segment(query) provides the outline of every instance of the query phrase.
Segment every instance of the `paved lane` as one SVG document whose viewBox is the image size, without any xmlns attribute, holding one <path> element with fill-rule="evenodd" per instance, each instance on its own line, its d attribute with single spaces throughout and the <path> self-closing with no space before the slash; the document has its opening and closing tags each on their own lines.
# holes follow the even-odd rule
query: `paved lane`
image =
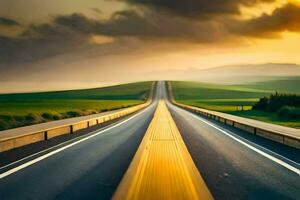
<svg viewBox="0 0 300 200">
<path fill-rule="evenodd" d="M 166 106 L 165 102 L 161 100 L 156 111 L 153 119 L 132 162 L 114 196 L 114 200 L 154 200 L 165 199 L 192 200 L 196 199 L 209 200 L 213 199 L 208 189 L 191 158 L 176 126 Z"/>
<path fill-rule="evenodd" d="M 121 179 L 123 175 L 126 171 L 146 131 L 152 118 L 157 104 L 157 99 L 151 106 L 133 116 L 122 121 L 117 125 L 105 131 L 98 132 L 88 135 L 82 141 L 70 146 L 64 146 L 69 148 L 67 148 L 55 153 L 49 152 L 53 154 L 45 158 L 9 175 L 4 177 L 0 179 L 0 199 L 58 199 L 110 199 Z"/>
<path fill-rule="evenodd" d="M 225 134 L 223 133 L 224 128 L 205 119 L 182 109 L 174 106 L 169 103 L 168 105 L 179 130 L 196 165 L 213 195 L 217 199 L 228 199 L 232 200 L 237 199 L 299 199 L 300 195 L 300 175 L 273 161 Z M 286 162 L 290 166 L 297 168 L 299 173 L 299 164 L 290 162 Z M 292 154 L 300 155 L 299 150 L 293 150 Z M 283 146 L 278 145 L 278 149 Z M 227 129 L 225 132 L 230 133 Z"/>
</svg>

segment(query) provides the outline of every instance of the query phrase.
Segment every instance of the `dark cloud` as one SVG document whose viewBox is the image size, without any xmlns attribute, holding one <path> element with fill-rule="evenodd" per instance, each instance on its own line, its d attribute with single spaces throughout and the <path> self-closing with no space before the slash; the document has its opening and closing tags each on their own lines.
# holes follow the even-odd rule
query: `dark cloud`
<svg viewBox="0 0 300 200">
<path fill-rule="evenodd" d="M 217 40 L 216 32 L 218 37 L 222 28 L 220 24 L 212 21 L 199 22 L 189 21 L 181 18 L 163 14 L 161 13 L 150 10 L 145 11 L 142 13 L 132 10 L 122 10 L 114 13 L 109 20 L 101 21 L 91 20 L 80 14 L 74 14 L 66 16 L 60 16 L 54 21 L 59 24 L 70 28 L 75 31 L 79 31 L 85 33 L 89 33 L 98 34 L 116 37 L 134 37 L 142 39 L 156 39 L 175 40 L 173 39 L 182 40 L 191 40 L 201 42 L 212 42 Z M 217 29 L 220 31 L 215 31 Z"/>
<path fill-rule="evenodd" d="M 3 17 L 0 17 L 0 25 L 11 26 L 17 26 L 20 24 L 18 22 L 12 19 L 7 18 Z"/>
<path fill-rule="evenodd" d="M 123 0 L 133 4 L 142 5 L 151 7 L 157 9 L 164 9 L 171 12 L 182 16 L 193 17 L 205 17 L 213 15 L 228 14 L 238 14 L 240 5 L 252 6 L 260 2 L 273 2 L 276 0 Z"/>
<path fill-rule="evenodd" d="M 59 24 L 63 26 L 68 27 L 76 31 L 78 31 L 86 33 L 91 33 L 96 31 L 95 29 L 99 26 L 99 22 L 97 20 L 93 20 L 86 17 L 82 14 L 78 13 L 76 13 L 69 15 L 59 16 L 55 18 L 54 23 Z"/>
<path fill-rule="evenodd" d="M 265 14 L 257 18 L 246 20 L 238 20 L 230 16 L 215 17 L 195 20 L 175 15 L 175 11 L 182 14 L 187 13 L 189 8 L 205 12 L 217 13 L 228 8 L 229 13 L 235 13 L 233 8 L 241 3 L 251 5 L 264 0 L 252 0 L 246 1 L 242 0 L 238 1 L 221 1 L 216 0 L 208 1 L 200 1 L 186 0 L 185 8 L 179 9 L 184 6 L 184 1 L 174 0 L 174 5 L 171 5 L 170 1 L 162 1 L 130 0 L 133 2 L 154 6 L 165 7 L 171 6 L 174 11 L 173 13 L 165 12 L 150 8 L 145 8 L 137 10 L 124 10 L 116 12 L 108 19 L 104 20 L 91 19 L 80 13 L 58 16 L 48 23 L 39 25 L 32 25 L 24 30 L 23 33 L 16 37 L 0 37 L 0 63 L 23 62 L 25 61 L 30 62 L 67 53 L 71 53 L 79 50 L 97 47 L 102 52 L 107 52 L 108 44 L 92 44 L 89 38 L 93 35 L 103 35 L 112 37 L 116 40 L 109 46 L 109 53 L 113 53 L 113 49 L 119 51 L 126 52 L 126 48 L 131 45 L 127 42 L 125 43 L 115 41 L 128 38 L 141 41 L 142 42 L 138 44 L 143 46 L 142 41 L 166 42 L 188 41 L 195 43 L 211 43 L 225 41 L 233 35 L 245 36 L 270 37 L 286 30 L 300 32 L 300 9 L 298 5 L 289 4 L 277 9 L 270 15 Z M 225 5 L 218 10 L 219 4 Z M 193 8 L 192 2 L 196 3 Z M 211 6 L 216 4 L 216 8 Z M 217 12 L 212 12 L 215 8 Z M 210 9 L 204 9 L 205 6 Z"/>
<path fill-rule="evenodd" d="M 91 54 L 95 55 L 97 50 L 99 56 L 108 54 L 112 55 L 116 53 L 125 52 L 132 48 L 136 48 L 136 44 L 134 40 L 122 39 L 115 40 L 112 44 L 92 44 L 90 41 L 91 36 L 99 34 L 103 35 L 112 36 L 116 38 L 125 38 L 129 36 L 136 38 L 144 33 L 146 34 L 149 30 L 144 30 L 146 25 L 142 22 L 132 22 L 136 19 L 134 14 L 129 11 L 124 11 L 125 14 L 120 14 L 123 12 L 117 12 L 108 20 L 103 21 L 90 19 L 81 14 L 77 14 L 58 16 L 50 23 L 36 25 L 32 25 L 25 29 L 19 36 L 15 37 L 0 36 L 0 65 L 6 69 L 6 64 L 14 64 L 18 63 L 39 61 L 39 60 L 56 56 L 60 56 L 63 54 L 68 54 L 77 53 L 77 55 L 87 55 Z M 131 28 L 138 28 L 135 30 L 141 30 L 143 32 L 131 30 Z M 133 27 L 132 23 L 138 24 L 139 27 Z M 125 20 L 125 15 L 129 18 Z"/>
<path fill-rule="evenodd" d="M 59 25 L 51 24 L 44 24 L 37 26 L 31 26 L 23 32 L 20 36 L 16 37 L 10 37 L 0 36 L 0 63 L 4 63 L 25 62 L 35 61 L 46 57 L 58 55 L 73 49 L 85 42 L 86 38 L 79 34 L 69 30 L 68 28 Z"/>
<path fill-rule="evenodd" d="M 200 42 L 215 42 L 219 37 L 215 30 L 218 25 L 211 22 L 200 23 L 190 22 L 181 18 L 173 18 L 151 11 L 146 11 L 143 13 L 139 13 L 133 10 L 125 10 L 116 12 L 107 20 L 98 20 L 90 19 L 81 14 L 75 14 L 60 16 L 56 17 L 51 23 L 38 25 L 32 25 L 25 30 L 17 37 L 0 37 L 0 63 L 23 62 L 29 62 L 78 50 L 78 48 L 92 46 L 89 42 L 90 35 L 104 35 L 116 38 L 130 37 L 142 40 L 188 40 Z M 128 46 L 128 42 L 124 45 Z"/>
<path fill-rule="evenodd" d="M 278 37 L 281 32 L 285 31 L 296 32 L 300 32 L 300 6 L 293 4 L 289 3 L 282 7 L 276 9 L 271 15 L 265 14 L 259 17 L 253 19 L 240 21 L 232 21 L 228 26 L 230 30 L 234 33 L 245 36 L 266 37 Z"/>
</svg>

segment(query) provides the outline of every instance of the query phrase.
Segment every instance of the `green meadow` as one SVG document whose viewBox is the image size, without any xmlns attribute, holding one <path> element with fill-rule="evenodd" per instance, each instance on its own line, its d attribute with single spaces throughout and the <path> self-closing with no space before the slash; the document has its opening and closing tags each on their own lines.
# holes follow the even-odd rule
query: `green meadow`
<svg viewBox="0 0 300 200">
<path fill-rule="evenodd" d="M 147 99 L 151 88 L 152 82 L 142 82 L 138 83 L 134 83 L 93 89 L 76 90 L 51 92 L 29 93 L 5 94 L 0 94 L 0 130 L 35 124 L 50 121 L 98 113 L 111 110 L 128 107 L 142 103 Z"/>
<path fill-rule="evenodd" d="M 238 85 L 239 87 L 244 88 L 250 88 L 262 90 L 266 90 L 275 93 L 273 92 L 286 93 L 293 93 L 300 94 L 300 77 L 281 77 L 281 79 L 279 80 L 274 80 L 262 82 L 251 83 L 242 85 Z"/>
<path fill-rule="evenodd" d="M 263 112 L 264 111 L 251 110 L 253 105 L 262 97 L 267 96 L 276 92 L 292 94 L 300 94 L 300 77 L 296 77 L 290 78 L 286 77 L 285 79 L 237 85 L 228 85 L 194 82 L 179 82 L 175 81 L 171 82 L 173 90 L 174 98 L 179 102 L 185 104 L 222 112 L 263 121 L 277 124 L 296 128 L 300 128 L 300 124 L 299 120 L 287 120 L 283 119 L 275 113 Z"/>
</svg>

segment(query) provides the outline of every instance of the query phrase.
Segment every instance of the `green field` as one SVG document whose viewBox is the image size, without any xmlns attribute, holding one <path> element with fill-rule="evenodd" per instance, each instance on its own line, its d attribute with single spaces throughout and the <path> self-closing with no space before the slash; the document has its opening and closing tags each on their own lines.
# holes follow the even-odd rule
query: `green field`
<svg viewBox="0 0 300 200">
<path fill-rule="evenodd" d="M 171 82 L 173 90 L 174 98 L 179 102 L 184 104 L 191 105 L 212 110 L 224 112 L 236 115 L 259 120 L 291 127 L 300 128 L 300 122 L 291 120 L 287 121 L 283 120 L 274 113 L 263 112 L 261 111 L 251 110 L 253 105 L 262 97 L 267 96 L 277 91 L 287 93 L 300 93 L 300 78 L 287 78 L 283 80 L 277 80 L 239 85 L 227 85 L 193 82 L 177 82 L 175 81 Z"/>
<path fill-rule="evenodd" d="M 90 89 L 52 92 L 13 94 L 4 94 L 0 95 L 0 130 L 2 130 L 49 121 L 98 113 L 105 111 L 137 105 L 145 101 L 148 97 L 152 82 L 142 82 L 140 83 L 134 83 L 101 88 Z"/>
<path fill-rule="evenodd" d="M 272 92 L 287 93 L 300 93 L 300 77 L 282 77 L 282 79 L 263 82 L 258 82 L 249 84 L 239 85 L 238 86 L 242 88 L 250 88 L 262 90 L 266 90 Z"/>
</svg>

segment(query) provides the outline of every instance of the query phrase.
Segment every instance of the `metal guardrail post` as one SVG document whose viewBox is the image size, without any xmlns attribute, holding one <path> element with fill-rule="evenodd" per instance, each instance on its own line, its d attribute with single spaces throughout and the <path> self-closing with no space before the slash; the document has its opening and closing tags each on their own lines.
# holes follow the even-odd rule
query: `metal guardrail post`
<svg viewBox="0 0 300 200">
<path fill-rule="evenodd" d="M 44 139 L 45 141 L 48 140 L 48 131 L 45 131 L 44 134 Z"/>
<path fill-rule="evenodd" d="M 73 134 L 73 125 L 70 125 L 70 134 Z"/>
</svg>

